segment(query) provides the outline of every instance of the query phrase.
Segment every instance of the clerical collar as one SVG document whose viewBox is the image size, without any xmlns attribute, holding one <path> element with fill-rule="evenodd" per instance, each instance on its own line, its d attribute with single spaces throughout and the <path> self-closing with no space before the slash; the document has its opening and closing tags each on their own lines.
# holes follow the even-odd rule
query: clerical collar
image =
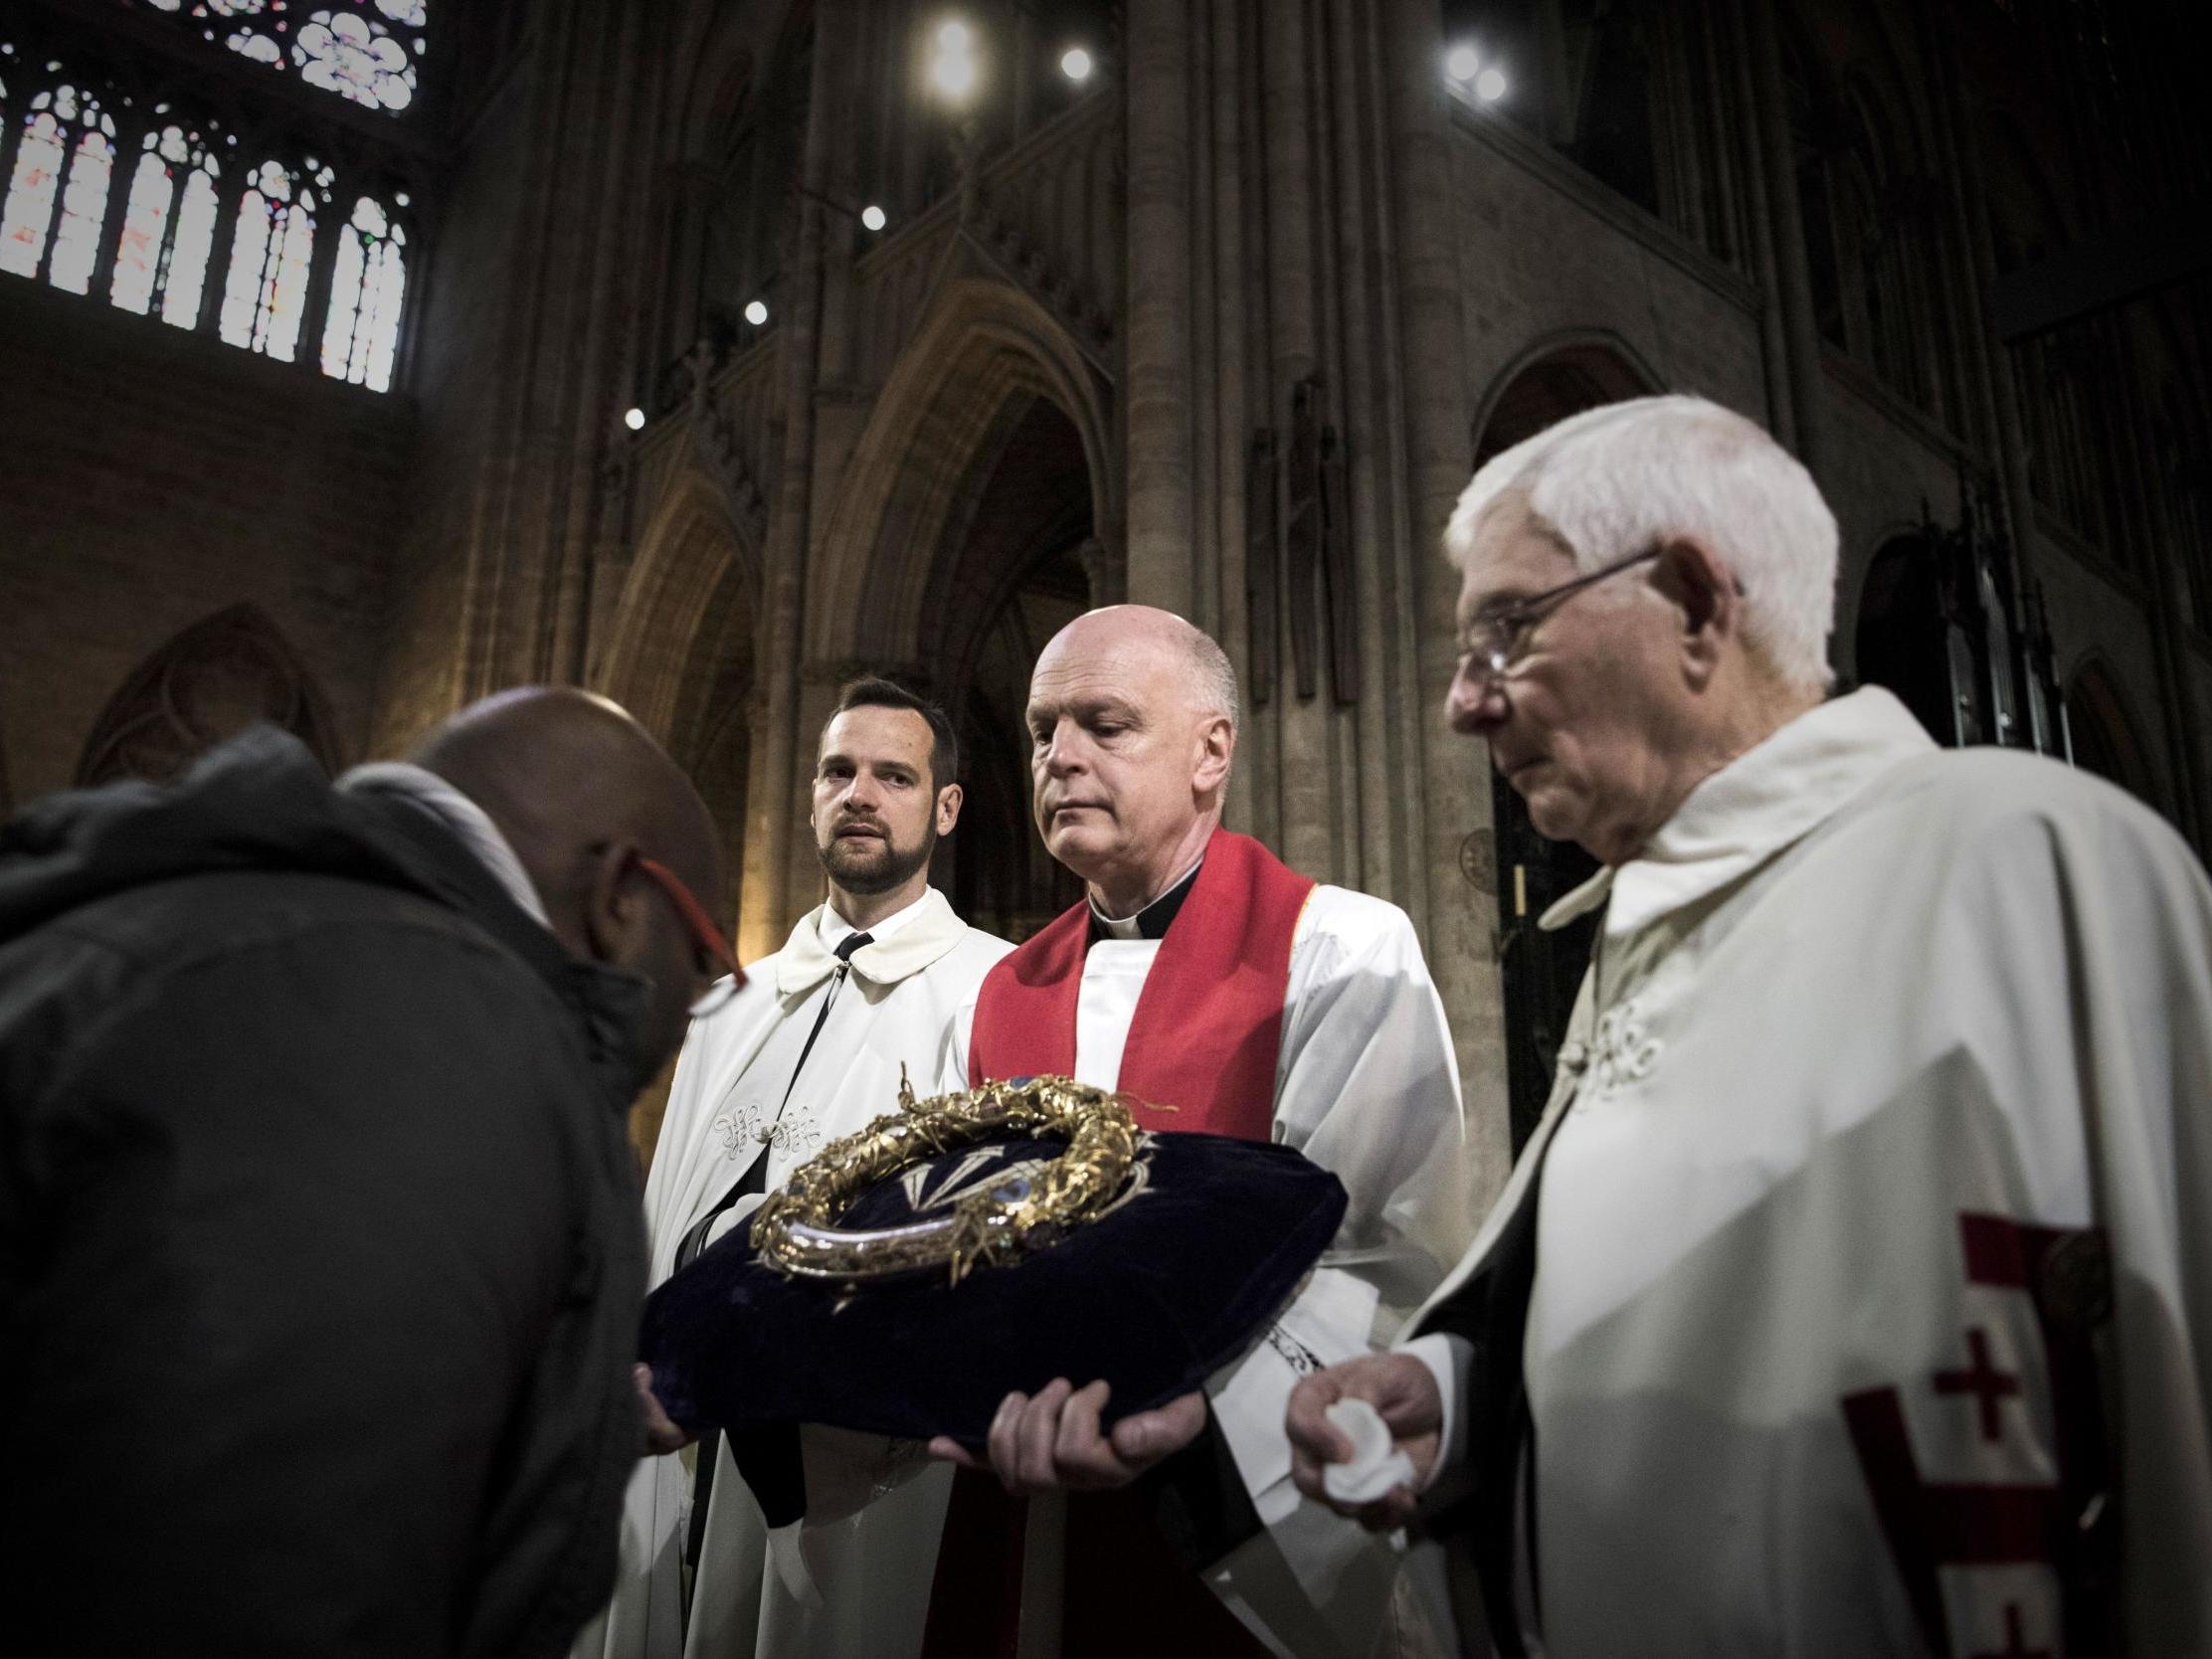
<svg viewBox="0 0 2212 1659">
<path fill-rule="evenodd" d="M 833 952 L 844 937 L 857 930 L 835 910 L 833 903 L 826 902 L 821 909 L 818 932 L 824 946 Z M 872 942 L 881 942 L 918 916 L 929 892 L 925 886 L 924 892 L 907 906 L 892 914 L 873 923 L 867 931 Z"/>
<path fill-rule="evenodd" d="M 1095 900 L 1090 900 L 1092 940 L 1159 940 L 1164 938 L 1191 891 L 1203 858 L 1166 891 L 1131 917 L 1118 919 L 1108 917 L 1099 909 Z"/>
</svg>

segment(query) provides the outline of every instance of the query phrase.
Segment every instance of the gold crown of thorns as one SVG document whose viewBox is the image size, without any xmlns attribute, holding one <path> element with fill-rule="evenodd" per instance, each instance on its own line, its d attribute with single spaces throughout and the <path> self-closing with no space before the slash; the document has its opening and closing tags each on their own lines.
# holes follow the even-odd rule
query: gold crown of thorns
<svg viewBox="0 0 2212 1659">
<path fill-rule="evenodd" d="M 986 1084 L 979 1089 L 916 1100 L 902 1075 L 898 1110 L 830 1143 L 799 1169 L 756 1211 L 749 1234 L 759 1259 L 787 1275 L 850 1283 L 946 1270 L 953 1285 L 978 1266 L 1002 1264 L 1053 1244 L 1112 1204 L 1130 1177 L 1142 1140 L 1125 1097 L 1054 1075 Z M 1018 1177 L 957 1199 L 945 1216 L 887 1228 L 847 1229 L 834 1224 L 851 1202 L 878 1183 L 917 1163 L 975 1142 L 1024 1134 L 1065 1136 L 1068 1147 L 1036 1178 Z"/>
</svg>

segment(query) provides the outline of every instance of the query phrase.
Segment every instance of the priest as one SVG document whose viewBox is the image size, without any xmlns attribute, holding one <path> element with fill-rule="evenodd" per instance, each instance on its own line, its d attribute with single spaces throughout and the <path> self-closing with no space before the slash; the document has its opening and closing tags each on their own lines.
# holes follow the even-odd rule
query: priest
<svg viewBox="0 0 2212 1659">
<path fill-rule="evenodd" d="M 1301 1485 L 1319 1497 L 1354 1449 L 1327 1413 L 1352 1395 L 1390 1425 L 1406 1479 L 1352 1511 L 1382 1529 L 1417 1520 L 1444 1536 L 1479 1588 L 1461 1633 L 1470 1650 L 1588 1659 L 1617 1655 L 2212 1655 L 2212 887 L 2182 841 L 2139 802 L 2058 763 L 1993 747 L 1945 752 L 1879 686 L 1826 697 L 1838 530 L 1809 475 L 1752 423 L 1701 400 L 1669 396 L 1582 414 L 1488 462 L 1463 495 L 1445 542 L 1461 569 L 1464 654 L 1447 706 L 1527 802 L 1540 831 L 1581 843 L 1604 867 L 1543 922 L 1605 909 L 1550 1103 L 1486 1228 L 1400 1350 L 1330 1369 L 1301 1383 L 1289 1416 Z"/>
<path fill-rule="evenodd" d="M 991 971 L 962 1023 L 969 1082 L 1054 1071 L 1137 1096 L 1142 1127 L 1285 1142 L 1339 1176 L 1351 1200 L 1334 1249 L 1293 1304 L 1201 1392 L 1115 1423 L 1105 1381 L 1065 1377 L 1004 1403 L 985 1456 L 940 1439 L 931 1449 L 965 1468 L 931 1606 L 928 1653 L 1264 1652 L 1328 1654 L 1372 1652 L 1387 1621 L 1397 1562 L 1293 1487 L 1281 1413 L 1298 1377 L 1392 1333 L 1463 1243 L 1469 1218 L 1458 1072 L 1442 1012 L 1408 918 L 1390 903 L 1305 878 L 1219 822 L 1238 732 L 1235 676 L 1219 645 L 1186 621 L 1160 610 L 1128 605 L 1085 614 L 1052 639 L 1034 666 L 1027 708 L 1035 821 L 1048 851 L 1085 881 L 1088 896 Z"/>
<path fill-rule="evenodd" d="M 955 1016 L 1009 945 L 964 923 L 927 879 L 932 851 L 960 816 L 956 735 L 944 711 L 895 683 L 873 677 L 848 683 L 821 736 L 810 816 L 829 898 L 797 923 L 783 949 L 749 968 L 746 985 L 724 1009 L 694 1022 L 674 1075 L 646 1187 L 651 1282 L 657 1285 L 749 1215 L 767 1193 L 828 1142 L 896 1107 L 902 1074 L 923 1094 L 965 1087 L 952 1041 Z M 770 1534 L 720 1435 L 710 1435 L 687 1453 L 647 1459 L 633 1478 L 625 1518 L 622 1578 L 613 1602 L 576 1651 L 600 1659 L 692 1655 L 820 1659 L 916 1651 L 952 1473 L 907 1447 L 826 1429 L 808 1430 L 809 1522 Z"/>
</svg>

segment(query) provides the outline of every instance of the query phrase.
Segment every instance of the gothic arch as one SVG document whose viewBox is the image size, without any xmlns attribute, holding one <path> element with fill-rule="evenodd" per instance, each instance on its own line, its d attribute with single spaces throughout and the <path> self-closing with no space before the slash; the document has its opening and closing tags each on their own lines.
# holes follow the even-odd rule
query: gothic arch
<svg viewBox="0 0 2212 1659">
<path fill-rule="evenodd" d="M 2150 759 L 2150 751 L 2126 693 L 2101 652 L 2091 651 L 2076 666 L 2066 683 L 2064 699 L 2075 764 L 2116 784 L 2148 804 L 2159 806 L 2163 800 Z"/>
<path fill-rule="evenodd" d="M 686 735 L 676 730 L 685 682 L 701 649 L 715 647 L 734 608 L 757 618 L 761 576 L 758 550 L 746 544 L 714 483 L 694 468 L 685 468 L 665 491 L 639 540 L 639 551 L 625 580 L 596 676 L 600 689 L 626 706 L 652 733 L 676 749 Z"/>
<path fill-rule="evenodd" d="M 74 782 L 87 788 L 129 777 L 163 782 L 183 772 L 197 756 L 254 723 L 271 722 L 300 739 L 325 769 L 334 772 L 342 761 L 327 702 L 308 666 L 268 614 L 255 604 L 241 603 L 208 616 L 158 646 L 127 676 L 104 707 L 83 749 Z"/>
<path fill-rule="evenodd" d="M 1523 1146 L 1540 1116 L 1596 926 L 1590 916 L 1554 933 L 1544 933 L 1533 925 L 1545 908 L 1594 872 L 1594 862 L 1578 848 L 1539 836 L 1517 792 L 1492 776 L 1492 855 L 1497 873 L 1499 961 L 1504 1003 L 1510 1123 L 1515 1147 Z M 1660 390 L 1662 382 L 1623 339 L 1607 331 L 1592 329 L 1548 334 L 1525 349 L 1495 378 L 1481 400 L 1471 437 L 1477 465 L 1569 415 Z"/>
<path fill-rule="evenodd" d="M 1662 379 L 1628 341 L 1610 329 L 1571 329 L 1546 334 L 1520 351 L 1493 380 L 1479 402 L 1471 429 L 1476 465 L 1560 420 L 1602 404 L 1653 394 L 1663 389 Z"/>
<path fill-rule="evenodd" d="M 1092 522 L 1110 542 L 1120 521 L 1110 450 L 1108 394 L 1075 342 L 1035 301 L 1005 282 L 970 276 L 949 282 L 889 376 L 845 472 L 819 548 L 821 582 L 809 604 L 809 654 L 815 661 L 906 661 L 919 639 L 937 551 L 975 479 L 977 461 L 1003 433 L 1010 408 L 1045 399 L 1073 424 L 1080 438 L 1093 492 Z"/>
</svg>

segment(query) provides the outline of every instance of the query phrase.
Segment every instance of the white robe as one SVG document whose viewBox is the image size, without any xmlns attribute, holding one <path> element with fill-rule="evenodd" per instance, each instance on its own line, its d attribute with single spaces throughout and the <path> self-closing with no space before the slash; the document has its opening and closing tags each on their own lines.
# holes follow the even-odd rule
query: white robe
<svg viewBox="0 0 2212 1659">
<path fill-rule="evenodd" d="M 918 1096 L 965 1087 L 951 1048 L 954 1017 L 1011 944 L 964 924 L 933 888 L 857 951 L 786 1103 L 784 1092 L 834 976 L 831 946 L 849 930 L 826 905 L 802 918 L 782 951 L 748 968 L 748 983 L 728 1007 L 694 1025 L 677 1064 L 645 1193 L 654 1285 L 669 1277 L 680 1240 L 741 1176 L 769 1132 L 765 1190 L 773 1190 L 826 1142 L 896 1108 L 903 1064 Z M 758 1507 L 722 1444 L 696 1572 L 687 1641 L 681 1615 L 681 1560 L 694 1478 L 688 1455 L 645 1459 L 627 1493 L 619 1584 L 608 1610 L 577 1642 L 577 1659 L 671 1659 L 676 1654 L 814 1659 L 917 1652 L 950 1481 L 949 1467 L 923 1467 L 918 1448 L 904 1449 L 904 1466 L 886 1466 L 881 1439 L 807 1430 L 808 1523 L 770 1537 Z M 709 1243 L 742 1222 L 761 1199 L 748 1195 L 716 1218 Z"/>
<path fill-rule="evenodd" d="M 1299 1296 L 1247 1354 L 1207 1382 L 1210 1405 L 1267 1531 L 1207 1573 L 1213 1590 L 1275 1652 L 1366 1659 L 1382 1627 L 1398 1573 L 1395 1558 L 1353 1526 L 1301 1497 L 1292 1483 L 1283 1418 L 1288 1396 L 1305 1370 L 1351 1357 L 1390 1338 L 1439 1278 L 1471 1230 L 1462 1108 L 1455 1056 L 1442 1010 L 1409 919 L 1393 904 L 1326 884 L 1314 889 L 1294 930 L 1277 1068 L 1272 1136 L 1338 1175 L 1351 1200 L 1334 1245 Z M 1107 938 L 1089 945 L 1078 995 L 1075 1072 L 1080 1082 L 1115 1088 L 1129 1026 L 1161 941 Z M 1053 1505 L 1032 1500 L 1029 1563 L 1052 1550 Z M 959 1019 L 958 1054 L 964 1060 L 975 1014 L 973 998 Z M 1024 1655 L 1032 1609 L 1024 1597 Z"/>
<path fill-rule="evenodd" d="M 2183 843 L 2147 810 L 2100 781 L 2016 752 L 1939 752 L 1889 693 L 1869 688 L 1811 711 L 1698 787 L 1643 854 L 1556 905 L 1548 925 L 1612 900 L 1551 1106 L 1483 1234 L 1435 1301 L 1445 1305 L 1521 1204 L 1545 1142 L 1524 1368 L 1534 1424 L 1534 1540 L 1522 1512 L 1517 1614 L 1552 1658 L 1917 1655 L 1930 1652 L 1906 1587 L 1917 1573 L 1959 1656 L 2061 1650 L 2056 1574 L 2034 1564 L 1960 1565 L 1944 1519 L 1976 1506 L 2047 1503 L 2060 1465 L 2047 1347 L 2031 1295 L 1974 1265 L 1967 1243 L 2027 1224 L 2107 1229 L 2116 1297 L 2118 1464 L 2126 1651 L 2147 1659 L 2212 1654 L 2212 887 Z M 1448 1383 L 1447 1455 L 1464 1444 L 1465 1344 L 1431 1335 L 1412 1343 Z M 1904 1492 L 1926 1538 L 1891 1548 L 1870 1495 L 1876 1480 Z"/>
</svg>

